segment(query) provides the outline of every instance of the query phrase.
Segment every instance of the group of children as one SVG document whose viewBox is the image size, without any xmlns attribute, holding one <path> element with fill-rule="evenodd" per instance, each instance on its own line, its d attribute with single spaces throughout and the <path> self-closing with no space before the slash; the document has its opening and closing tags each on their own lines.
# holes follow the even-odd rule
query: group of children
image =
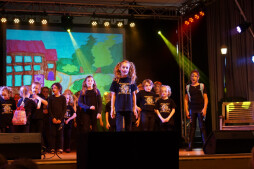
<svg viewBox="0 0 254 169">
<path fill-rule="evenodd" d="M 26 85 L 20 88 L 20 98 L 16 108 L 16 102 L 11 96 L 11 91 L 7 86 L 1 87 L 0 93 L 1 95 L 0 102 L 1 109 L 0 120 L 0 132 L 37 132 L 42 133 L 42 145 L 45 146 L 47 145 L 52 153 L 58 152 L 62 153 L 64 148 L 66 152 L 70 152 L 70 148 L 71 132 L 73 124 L 73 120 L 76 119 L 77 128 L 80 133 L 85 133 L 91 131 L 97 131 L 97 120 L 102 118 L 102 98 L 93 76 L 87 76 L 84 80 L 81 91 L 74 95 L 67 89 L 62 95 L 62 87 L 60 83 L 54 83 L 51 87 L 53 94 L 49 94 L 50 89 L 46 87 L 41 88 L 40 83 L 34 81 L 31 93 Z M 174 117 L 176 105 L 171 98 L 171 86 L 163 85 L 159 82 L 155 82 L 155 86 L 151 80 L 147 79 L 143 81 L 139 89 L 135 82 L 136 80 L 136 71 L 135 66 L 131 61 L 124 60 L 116 65 L 114 72 L 114 78 L 109 90 L 108 98 L 109 102 L 105 105 L 106 128 L 110 131 L 130 131 L 139 126 L 142 131 L 153 131 L 157 130 L 164 131 L 170 131 L 174 130 Z M 192 83 L 187 91 L 185 102 L 187 118 L 191 118 L 191 136 L 189 148 L 191 151 L 193 134 L 192 130 L 197 126 L 195 124 L 197 116 L 202 127 L 205 127 L 202 118 L 206 115 L 207 101 L 206 91 L 203 85 L 202 93 L 198 86 L 201 86 L 198 82 L 199 75 L 197 71 L 191 72 L 191 81 Z M 24 106 L 28 122 L 24 125 L 12 125 L 12 118 L 15 111 L 20 105 Z M 187 107 L 191 104 L 190 111 Z M 205 141 L 205 131 L 203 131 Z"/>
</svg>

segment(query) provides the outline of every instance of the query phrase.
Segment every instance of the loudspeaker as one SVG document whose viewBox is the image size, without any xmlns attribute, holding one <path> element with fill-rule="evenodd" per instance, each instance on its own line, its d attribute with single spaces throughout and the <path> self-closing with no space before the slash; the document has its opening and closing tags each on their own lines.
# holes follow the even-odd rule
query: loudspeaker
<svg viewBox="0 0 254 169">
<path fill-rule="evenodd" d="M 208 137 L 203 149 L 205 154 L 224 154 L 243 153 L 250 153 L 252 148 L 254 145 L 254 131 L 213 131 Z"/>
<path fill-rule="evenodd" d="M 19 158 L 26 158 L 37 159 L 41 159 L 41 134 L 39 133 L 0 133 L 0 154 L 4 155 L 6 159 L 11 160 Z"/>
<path fill-rule="evenodd" d="M 118 169 L 134 169 L 149 168 L 153 167 L 158 168 L 165 168 L 165 165 L 173 169 L 179 169 L 179 159 L 178 136 L 176 133 L 172 132 L 93 132 L 89 133 L 80 135 L 77 150 L 77 169 L 99 169 L 103 168 Z"/>
</svg>

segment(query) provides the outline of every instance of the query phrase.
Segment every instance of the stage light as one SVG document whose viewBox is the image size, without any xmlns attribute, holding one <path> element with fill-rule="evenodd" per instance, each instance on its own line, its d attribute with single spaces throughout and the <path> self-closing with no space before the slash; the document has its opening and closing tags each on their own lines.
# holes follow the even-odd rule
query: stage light
<svg viewBox="0 0 254 169">
<path fill-rule="evenodd" d="M 119 27 L 123 27 L 123 23 L 124 22 L 120 21 L 118 22 L 117 23 L 118 28 Z"/>
<path fill-rule="evenodd" d="M 161 31 L 158 31 L 158 34 L 161 35 Z"/>
<path fill-rule="evenodd" d="M 64 15 L 61 17 L 61 21 L 62 25 L 67 32 L 67 29 L 70 29 L 71 30 L 73 26 L 73 17 L 69 15 Z"/>
<path fill-rule="evenodd" d="M 109 27 L 110 26 L 110 22 L 109 21 L 105 21 L 104 24 L 105 27 Z"/>
<path fill-rule="evenodd" d="M 42 19 L 41 23 L 44 25 L 48 24 L 47 23 L 47 20 L 46 19 Z"/>
<path fill-rule="evenodd" d="M 94 20 L 92 20 L 91 23 L 92 26 L 97 26 L 98 25 L 98 21 Z"/>
<path fill-rule="evenodd" d="M 1 17 L 1 22 L 4 23 L 8 22 L 7 21 L 7 18 L 3 17 L 2 19 Z"/>
<path fill-rule="evenodd" d="M 195 19 L 199 20 L 198 19 L 200 18 L 199 15 L 196 14 L 194 15 Z"/>
<path fill-rule="evenodd" d="M 254 64 L 254 54 L 252 57 L 252 61 Z"/>
<path fill-rule="evenodd" d="M 28 20 L 29 24 L 34 24 L 35 20 L 34 19 L 30 19 Z"/>
<path fill-rule="evenodd" d="M 189 21 L 185 21 L 185 25 L 189 26 L 188 25 L 190 24 Z"/>
<path fill-rule="evenodd" d="M 134 28 L 135 27 L 135 23 L 134 22 L 130 22 L 130 24 L 129 24 L 131 28 Z"/>
<path fill-rule="evenodd" d="M 221 53 L 222 55 L 226 55 L 227 53 L 227 46 L 223 45 L 222 45 L 221 49 Z"/>
<path fill-rule="evenodd" d="M 189 22 L 193 23 L 194 21 L 194 19 L 193 18 L 189 18 Z"/>
<path fill-rule="evenodd" d="M 20 19 L 18 18 L 14 18 L 13 22 L 14 20 L 14 23 L 18 24 L 20 21 Z"/>
<path fill-rule="evenodd" d="M 71 31 L 71 29 L 67 29 L 67 32 L 70 33 Z"/>
<path fill-rule="evenodd" d="M 204 16 L 206 14 L 202 11 L 200 11 L 199 14 L 200 16 Z"/>
<path fill-rule="evenodd" d="M 247 22 L 243 22 L 245 23 L 239 24 L 236 28 L 237 32 L 239 33 L 243 33 L 244 32 L 250 27 L 251 23 Z"/>
</svg>

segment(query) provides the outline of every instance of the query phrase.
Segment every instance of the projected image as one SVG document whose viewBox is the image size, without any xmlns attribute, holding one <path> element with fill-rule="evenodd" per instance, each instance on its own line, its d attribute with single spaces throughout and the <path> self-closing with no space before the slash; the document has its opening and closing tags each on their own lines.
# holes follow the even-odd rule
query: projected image
<svg viewBox="0 0 254 169">
<path fill-rule="evenodd" d="M 65 32 L 28 30 L 23 30 L 7 29 L 6 32 L 6 75 L 6 85 L 18 89 L 23 85 L 27 85 L 29 86 L 34 82 L 40 82 L 44 86 L 50 87 L 54 82 L 60 82 L 64 89 L 62 90 L 69 89 L 74 93 L 81 90 L 84 78 L 88 75 L 93 75 L 99 89 L 103 93 L 109 90 L 112 81 L 114 68 L 117 63 L 123 60 L 123 34 L 95 33 L 73 32 L 69 33 Z"/>
</svg>

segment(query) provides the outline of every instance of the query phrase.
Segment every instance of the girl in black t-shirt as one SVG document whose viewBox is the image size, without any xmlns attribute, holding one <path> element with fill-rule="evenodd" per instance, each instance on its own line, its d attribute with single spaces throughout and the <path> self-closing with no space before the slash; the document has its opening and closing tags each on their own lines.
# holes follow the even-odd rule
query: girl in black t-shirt
<svg viewBox="0 0 254 169">
<path fill-rule="evenodd" d="M 2 88 L 1 86 L 0 93 L 1 97 L 0 98 L 0 133 L 7 133 L 12 132 L 11 130 L 12 126 L 12 122 L 13 114 L 16 109 L 16 103 L 14 99 L 12 98 L 11 97 L 11 89 L 9 87 L 5 86 L 3 86 Z"/>
<path fill-rule="evenodd" d="M 165 131 L 173 131 L 174 129 L 174 120 L 173 116 L 175 113 L 175 108 L 176 106 L 174 102 L 171 98 L 169 98 L 171 95 L 171 90 L 170 86 L 164 85 L 162 85 L 160 89 L 160 99 L 156 102 L 155 107 L 155 111 L 161 121 L 160 124 L 160 129 L 158 130 Z"/>
<path fill-rule="evenodd" d="M 154 92 L 152 92 L 153 84 L 153 82 L 149 79 L 147 79 L 142 82 L 142 85 L 144 89 L 144 90 L 139 91 L 137 95 L 137 106 L 139 106 L 138 108 L 141 113 L 141 121 L 142 129 L 145 131 L 154 131 L 155 117 L 154 107 L 155 105 L 155 98 L 156 96 Z"/>
<path fill-rule="evenodd" d="M 207 137 L 206 135 L 205 122 L 204 123 L 208 103 L 208 99 L 206 89 L 204 85 L 205 84 L 199 83 L 199 73 L 197 70 L 193 70 L 190 75 L 191 84 L 187 85 L 186 88 L 185 103 L 184 101 L 186 116 L 189 120 L 190 118 L 190 127 L 189 142 L 188 151 L 191 151 L 193 147 L 193 142 L 195 134 L 196 126 L 196 121 L 198 117 L 199 125 L 203 142 L 204 145 Z"/>
<path fill-rule="evenodd" d="M 112 95 L 111 102 L 111 116 L 112 118 L 116 117 L 116 131 L 122 131 L 125 127 L 125 131 L 129 131 L 131 130 L 132 120 L 132 113 L 134 113 L 135 117 L 138 118 L 138 116 L 136 108 L 136 100 L 137 86 L 135 83 L 136 78 L 136 74 L 135 65 L 131 62 L 130 62 L 126 60 L 123 61 L 118 63 L 114 69 L 114 73 L 115 77 L 111 85 L 110 90 Z M 126 125 L 123 128 L 123 123 Z M 122 122 L 124 118 L 125 123 Z"/>
<path fill-rule="evenodd" d="M 66 112 L 64 116 L 64 124 L 65 122 L 64 129 L 64 148 L 65 152 L 69 153 L 71 150 L 71 137 L 73 122 L 73 120 L 76 116 L 76 112 L 74 110 L 73 105 L 72 107 L 74 100 L 73 102 L 73 98 L 72 95 L 68 94 L 63 95 L 65 96 L 66 100 L 67 107 Z"/>
<path fill-rule="evenodd" d="M 51 149 L 51 153 L 62 153 L 63 151 L 63 132 L 64 120 L 64 116 L 66 112 L 66 101 L 65 97 L 61 94 L 62 92 L 62 87 L 60 83 L 55 83 L 51 86 L 53 93 L 53 95 L 49 97 L 48 102 L 48 112 L 50 116 L 50 120 L 51 128 L 50 130 L 51 134 L 51 140 L 50 138 L 51 146 L 50 144 Z M 56 150 L 57 147 L 57 152 Z"/>
<path fill-rule="evenodd" d="M 85 132 L 85 133 L 90 131 L 90 124 L 92 127 L 92 131 L 97 131 L 97 119 L 100 119 L 101 117 L 102 105 L 102 100 L 100 92 L 97 88 L 96 82 L 92 76 L 87 76 L 83 82 L 82 86 L 82 90 L 81 90 L 78 102 L 78 104 L 81 109 L 79 118 L 80 122 L 78 127 L 80 132 Z"/>
</svg>

